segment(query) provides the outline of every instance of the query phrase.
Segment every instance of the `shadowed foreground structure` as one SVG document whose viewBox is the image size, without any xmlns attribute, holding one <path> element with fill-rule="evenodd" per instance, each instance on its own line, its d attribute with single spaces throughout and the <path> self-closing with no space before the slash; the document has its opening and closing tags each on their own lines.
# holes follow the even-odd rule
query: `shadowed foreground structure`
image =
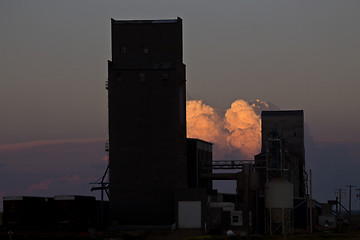
<svg viewBox="0 0 360 240">
<path fill-rule="evenodd" d="M 182 18 L 167 20 L 136 20 L 122 21 L 112 20 L 112 61 L 109 61 L 108 70 L 109 140 L 110 210 L 113 224 L 119 226 L 129 225 L 164 226 L 172 226 L 175 222 L 175 189 L 187 188 L 186 157 L 186 132 L 185 67 L 182 54 Z"/>
</svg>

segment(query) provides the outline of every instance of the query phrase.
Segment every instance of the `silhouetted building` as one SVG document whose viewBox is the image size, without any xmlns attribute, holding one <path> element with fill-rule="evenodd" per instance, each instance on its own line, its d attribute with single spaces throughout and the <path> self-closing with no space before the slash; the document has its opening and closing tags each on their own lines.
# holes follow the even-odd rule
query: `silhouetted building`
<svg viewBox="0 0 360 240">
<path fill-rule="evenodd" d="M 199 139 L 187 138 L 187 156 L 188 178 L 188 183 L 190 188 L 205 188 L 210 191 L 213 189 L 212 180 L 206 179 L 201 179 L 201 173 L 212 173 L 212 143 L 207 142 Z"/>
<path fill-rule="evenodd" d="M 54 197 L 55 205 L 55 212 L 54 210 L 56 228 L 60 230 L 87 230 L 90 228 L 95 228 L 96 224 L 96 201 L 95 197 L 90 196 L 68 195 L 60 195 Z"/>
<path fill-rule="evenodd" d="M 14 230 L 48 230 L 53 227 L 53 202 L 53 198 L 38 197 L 20 196 L 3 196 L 3 226 L 9 229 Z"/>
<path fill-rule="evenodd" d="M 170 225 L 175 223 L 175 201 L 174 196 L 176 189 L 187 188 L 186 132 L 185 67 L 183 63 L 182 44 L 182 18 L 167 20 L 132 20 L 120 21 L 111 19 L 112 37 L 112 60 L 108 64 L 108 97 L 109 119 L 109 169 L 110 211 L 112 222 L 121 226 L 126 225 Z"/>
<path fill-rule="evenodd" d="M 293 110 L 291 111 L 263 111 L 261 116 L 262 118 L 262 144 L 261 153 L 255 156 L 255 164 L 259 167 L 264 167 L 257 170 L 260 174 L 260 194 L 263 194 L 265 182 L 275 177 L 280 177 L 287 180 L 294 185 L 294 198 L 301 198 L 305 197 L 305 181 L 304 177 L 305 163 L 304 134 L 304 115 L 302 110 Z M 278 171 L 277 169 L 282 169 L 282 171 Z"/>
</svg>

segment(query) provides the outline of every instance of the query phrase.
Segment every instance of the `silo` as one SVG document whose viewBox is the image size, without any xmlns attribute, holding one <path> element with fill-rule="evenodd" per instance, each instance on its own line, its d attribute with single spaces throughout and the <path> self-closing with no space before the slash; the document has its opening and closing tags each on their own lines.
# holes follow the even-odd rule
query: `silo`
<svg viewBox="0 0 360 240">
<path fill-rule="evenodd" d="M 276 233 L 285 234 L 292 234 L 293 204 L 293 185 L 287 181 L 280 178 L 273 178 L 265 184 L 265 199 L 266 221 L 266 232 L 272 234 Z"/>
</svg>

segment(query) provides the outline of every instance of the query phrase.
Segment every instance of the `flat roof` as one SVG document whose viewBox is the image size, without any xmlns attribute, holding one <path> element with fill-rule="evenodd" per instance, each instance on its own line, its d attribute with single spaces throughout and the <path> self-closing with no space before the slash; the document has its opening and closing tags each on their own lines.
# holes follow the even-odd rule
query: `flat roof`
<svg viewBox="0 0 360 240">
<path fill-rule="evenodd" d="M 206 141 L 201 139 L 195 138 L 186 138 L 187 141 L 195 141 L 196 143 L 196 141 L 205 143 L 213 145 L 213 143 L 211 142 Z"/>
<path fill-rule="evenodd" d="M 55 198 L 53 199 L 58 200 L 73 200 L 81 198 L 82 199 L 97 199 L 93 196 L 89 196 L 75 195 L 58 195 L 53 197 Z"/>
<path fill-rule="evenodd" d="M 113 62 L 109 60 L 108 62 L 112 65 L 114 69 L 118 69 L 135 70 L 148 70 L 165 69 L 163 70 L 175 69 L 176 65 L 174 63 L 168 62 L 157 62 L 145 64 L 132 64 L 128 65 L 120 64 L 113 63 Z"/>
<path fill-rule="evenodd" d="M 262 111 L 261 117 L 262 116 L 303 116 L 304 114 L 303 115 L 303 110 L 285 110 L 281 111 Z"/>
<path fill-rule="evenodd" d="M 3 199 L 5 201 L 11 201 L 22 200 L 37 199 L 47 199 L 50 197 L 46 197 L 30 196 L 4 196 Z"/>
<path fill-rule="evenodd" d="M 168 19 L 150 20 L 119 20 L 111 19 L 112 23 L 117 24 L 150 24 L 167 23 L 176 23 L 181 21 L 183 20 L 179 17 L 176 19 Z"/>
</svg>

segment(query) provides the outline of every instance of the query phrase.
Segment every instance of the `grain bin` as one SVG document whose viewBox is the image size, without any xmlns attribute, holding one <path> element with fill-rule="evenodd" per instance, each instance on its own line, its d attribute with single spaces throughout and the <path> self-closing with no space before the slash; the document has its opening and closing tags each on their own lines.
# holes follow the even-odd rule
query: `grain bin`
<svg viewBox="0 0 360 240">
<path fill-rule="evenodd" d="M 273 234 L 275 233 L 288 234 L 292 233 L 293 197 L 293 185 L 287 181 L 280 178 L 274 178 L 265 184 L 265 198 L 266 220 L 266 229 L 267 233 Z"/>
</svg>

